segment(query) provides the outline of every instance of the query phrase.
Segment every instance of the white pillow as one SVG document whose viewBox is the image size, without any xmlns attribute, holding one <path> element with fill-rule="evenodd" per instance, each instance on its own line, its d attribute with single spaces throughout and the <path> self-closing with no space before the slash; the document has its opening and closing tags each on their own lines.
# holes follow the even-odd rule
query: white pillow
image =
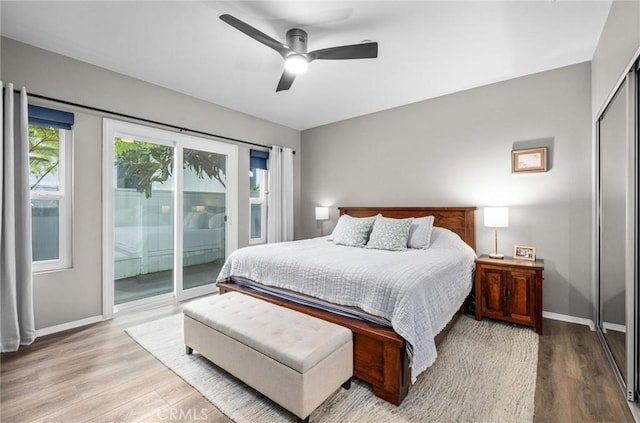
<svg viewBox="0 0 640 423">
<path fill-rule="evenodd" d="M 346 223 L 343 223 L 347 220 L 351 219 L 353 218 L 349 215 L 345 214 L 345 215 L 340 216 L 338 221 L 334 229 L 331 234 L 330 234 L 328 239 L 329 241 L 333 241 L 334 237 L 334 233 L 335 234 L 341 231 L 342 231 L 342 226 Z"/>
<path fill-rule="evenodd" d="M 368 240 L 372 227 L 377 216 L 362 218 L 357 218 L 347 215 L 342 215 L 330 237 L 330 239 L 337 245 L 342 245 L 358 247 L 364 247 Z"/>
<path fill-rule="evenodd" d="M 434 216 L 423 217 L 414 219 L 411 225 L 407 245 L 409 248 L 420 249 L 427 249 L 430 245 L 434 221 Z"/>
<path fill-rule="evenodd" d="M 378 216 L 375 221 L 373 227 L 368 243 L 366 244 L 366 248 L 396 251 L 406 251 L 409 233 L 414 218 L 399 219 L 389 218 Z"/>
<path fill-rule="evenodd" d="M 438 244 L 438 246 L 443 246 L 445 245 L 450 246 L 454 246 L 462 244 L 466 245 L 459 235 L 452 231 L 448 229 L 434 226 L 432 231 L 431 242 L 432 245 Z"/>
</svg>

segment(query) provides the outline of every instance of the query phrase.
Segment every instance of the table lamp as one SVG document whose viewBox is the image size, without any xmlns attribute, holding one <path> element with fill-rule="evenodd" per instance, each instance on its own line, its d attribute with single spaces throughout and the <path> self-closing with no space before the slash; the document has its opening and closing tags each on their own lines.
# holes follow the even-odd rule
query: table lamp
<svg viewBox="0 0 640 423">
<path fill-rule="evenodd" d="M 484 210 L 484 227 L 493 227 L 495 232 L 495 252 L 489 254 L 489 258 L 499 259 L 503 259 L 505 255 L 498 253 L 498 247 L 497 228 L 502 227 L 508 227 L 508 207 L 486 207 Z"/>
<path fill-rule="evenodd" d="M 329 219 L 329 208 L 327 207 L 316 207 L 315 210 L 315 219 L 320 222 L 321 236 L 323 236 L 323 223 L 324 221 Z"/>
</svg>

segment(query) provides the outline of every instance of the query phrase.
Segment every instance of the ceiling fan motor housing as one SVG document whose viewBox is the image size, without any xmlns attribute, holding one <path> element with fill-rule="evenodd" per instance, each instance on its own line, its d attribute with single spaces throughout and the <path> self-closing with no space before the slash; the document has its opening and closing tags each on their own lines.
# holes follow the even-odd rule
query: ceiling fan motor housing
<svg viewBox="0 0 640 423">
<path fill-rule="evenodd" d="M 220 19 L 255 40 L 274 50 L 282 56 L 285 61 L 285 69 L 279 81 L 276 92 L 289 90 L 297 74 L 304 73 L 311 61 L 318 60 L 336 60 L 378 58 L 378 46 L 376 42 L 370 42 L 326 48 L 307 53 L 307 42 L 308 36 L 305 30 L 297 28 L 290 29 L 286 34 L 287 45 L 274 39 L 248 24 L 228 14 L 222 14 Z"/>
<path fill-rule="evenodd" d="M 296 28 L 294 28 L 289 30 L 286 34 L 287 43 L 290 48 L 297 53 L 303 54 L 307 52 L 307 33 L 303 30 Z"/>
</svg>

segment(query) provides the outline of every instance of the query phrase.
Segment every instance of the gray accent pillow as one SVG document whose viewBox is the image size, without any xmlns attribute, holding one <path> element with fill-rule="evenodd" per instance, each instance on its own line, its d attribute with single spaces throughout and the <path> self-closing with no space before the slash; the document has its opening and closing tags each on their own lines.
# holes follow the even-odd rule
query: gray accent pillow
<svg viewBox="0 0 640 423">
<path fill-rule="evenodd" d="M 415 218 L 412 223 L 407 244 L 409 248 L 420 249 L 425 249 L 429 248 L 431 241 L 431 235 L 433 230 L 434 218 L 433 216 L 425 216 L 427 217 Z"/>
<path fill-rule="evenodd" d="M 359 247 L 364 247 L 368 241 L 370 232 L 376 218 L 375 216 L 364 218 L 355 218 L 346 214 L 341 216 L 330 238 L 336 245 L 341 245 Z"/>
<path fill-rule="evenodd" d="M 407 243 L 411 226 L 414 218 L 399 219 L 389 218 L 378 216 L 375 222 L 368 242 L 366 248 L 378 249 L 396 251 L 403 251 L 407 250 Z"/>
</svg>

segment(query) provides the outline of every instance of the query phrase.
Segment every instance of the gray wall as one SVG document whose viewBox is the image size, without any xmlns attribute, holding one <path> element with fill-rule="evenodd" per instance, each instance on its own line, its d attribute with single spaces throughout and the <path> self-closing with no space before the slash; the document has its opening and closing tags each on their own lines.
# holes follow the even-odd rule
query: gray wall
<svg viewBox="0 0 640 423">
<path fill-rule="evenodd" d="M 265 145 L 278 144 L 296 149 L 294 168 L 295 233 L 300 234 L 300 135 L 299 131 L 269 122 L 91 65 L 2 37 L 1 72 L 3 81 L 13 83 L 17 86 L 25 85 L 30 92 L 189 128 L 255 142 Z M 76 124 L 74 128 L 74 186 L 73 269 L 36 274 L 34 278 L 34 292 L 36 329 L 44 328 L 102 314 L 102 239 L 101 234 L 102 200 L 102 116 L 95 113 L 58 106 L 59 108 L 76 112 Z M 240 146 L 238 238 L 240 247 L 247 245 L 249 236 L 248 163 L 248 147 Z"/>
<path fill-rule="evenodd" d="M 634 54 L 640 47 L 640 1 L 625 1 L 615 0 L 612 5 L 592 61 L 592 88 L 593 92 L 592 101 L 592 108 L 594 117 L 602 107 L 618 81 L 630 63 Z"/>
<path fill-rule="evenodd" d="M 538 258 L 545 259 L 544 310 L 585 318 L 592 318 L 591 260 L 591 79 L 590 62 L 502 82 L 308 130 L 302 132 L 302 233 L 304 237 L 319 235 L 313 209 L 316 205 L 331 206 L 333 215 L 324 232 L 335 226 L 338 205 L 473 205 L 480 206 L 505 205 L 510 207 L 510 227 L 499 230 L 499 250 L 511 256 L 514 244 L 536 246 Z M 511 173 L 511 150 L 515 147 L 530 147 L 548 146 L 550 150 L 550 169 L 547 173 L 515 174 Z M 477 214 L 477 253 L 487 253 L 493 250 L 493 229 L 483 227 L 482 208 Z"/>
</svg>

